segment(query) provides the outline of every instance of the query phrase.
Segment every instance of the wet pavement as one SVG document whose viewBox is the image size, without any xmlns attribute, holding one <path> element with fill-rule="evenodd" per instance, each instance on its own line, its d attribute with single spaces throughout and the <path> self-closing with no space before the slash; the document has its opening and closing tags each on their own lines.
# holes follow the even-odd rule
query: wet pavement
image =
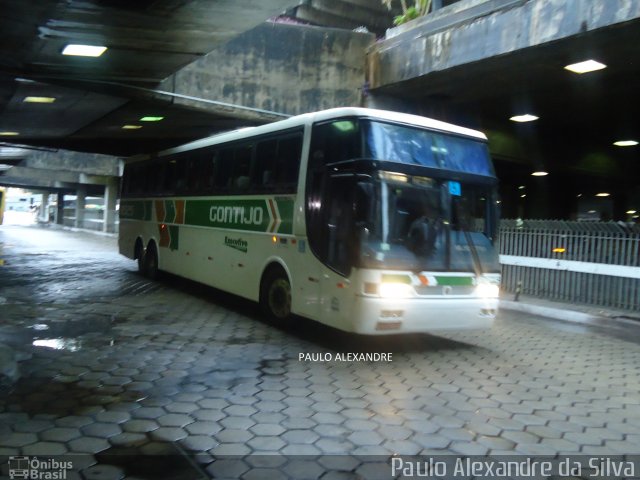
<svg viewBox="0 0 640 480">
<path fill-rule="evenodd" d="M 563 323 L 516 312 L 502 312 L 491 331 L 370 338 L 341 333 L 304 320 L 295 330 L 283 331 L 263 322 L 256 305 L 188 281 L 166 276 L 154 283 L 137 275 L 135 263 L 118 255 L 115 238 L 34 227 L 0 226 L 0 456 L 71 456 L 73 467 L 66 478 L 310 478 L 390 478 L 389 460 L 392 455 L 477 455 L 640 454 L 640 336 L 635 328 L 624 331 Z M 337 358 L 339 353 L 391 353 L 392 361 L 368 362 Z M 326 360 L 300 358 L 300 354 L 320 354 Z"/>
</svg>

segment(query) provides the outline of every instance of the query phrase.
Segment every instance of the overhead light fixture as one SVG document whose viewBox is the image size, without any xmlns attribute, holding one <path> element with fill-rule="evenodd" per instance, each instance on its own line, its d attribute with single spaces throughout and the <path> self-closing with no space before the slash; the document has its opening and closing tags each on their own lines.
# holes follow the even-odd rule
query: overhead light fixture
<svg viewBox="0 0 640 480">
<path fill-rule="evenodd" d="M 581 198 L 582 196 L 582 195 L 580 192 L 578 195 L 577 193 L 577 198 Z"/>
<path fill-rule="evenodd" d="M 602 193 L 598 193 L 597 192 L 596 197 L 609 197 L 610 195 L 610 193 L 606 192 L 600 192 Z"/>
<path fill-rule="evenodd" d="M 98 57 L 102 55 L 108 48 L 104 46 L 96 46 L 76 44 L 71 44 L 66 46 L 62 52 L 63 55 L 77 56 L 92 57 Z"/>
<path fill-rule="evenodd" d="M 140 117 L 140 121 L 147 122 L 156 122 L 161 121 L 165 118 L 162 116 L 145 116 L 141 118 Z"/>
<path fill-rule="evenodd" d="M 19 132 L 11 131 L 0 131 L 0 136 L 18 136 L 19 134 Z"/>
<path fill-rule="evenodd" d="M 129 130 L 135 130 L 143 128 L 141 125 L 131 125 L 127 124 L 129 125 L 124 125 L 123 124 L 122 129 Z"/>
<path fill-rule="evenodd" d="M 578 74 L 582 74 L 591 72 L 599 70 L 606 68 L 606 65 L 591 59 L 588 60 L 564 66 L 565 69 Z"/>
<path fill-rule="evenodd" d="M 36 96 L 28 96 L 24 98 L 23 102 L 28 103 L 35 103 L 50 104 L 55 102 L 56 98 L 54 97 Z"/>
<path fill-rule="evenodd" d="M 535 171 L 530 174 L 533 176 L 541 177 L 543 176 L 547 176 L 548 174 L 548 172 L 540 170 L 541 171 Z"/>
<path fill-rule="evenodd" d="M 521 123 L 534 121 L 539 119 L 540 118 L 536 116 L 531 114 L 523 114 L 521 115 L 512 116 L 509 120 L 516 122 Z"/>
<path fill-rule="evenodd" d="M 521 186 L 518 186 L 519 191 L 520 190 L 524 190 L 526 187 L 523 185 L 519 185 Z"/>
<path fill-rule="evenodd" d="M 613 143 L 614 146 L 623 147 L 635 146 L 639 144 L 639 142 L 634 140 L 620 140 Z"/>
<path fill-rule="evenodd" d="M 526 198 L 527 195 L 526 194 L 522 194 L 521 196 L 520 194 L 520 198 Z"/>
<path fill-rule="evenodd" d="M 637 213 L 637 211 L 635 210 L 630 210 L 626 211 L 626 214 L 631 215 L 633 215 Z"/>
</svg>

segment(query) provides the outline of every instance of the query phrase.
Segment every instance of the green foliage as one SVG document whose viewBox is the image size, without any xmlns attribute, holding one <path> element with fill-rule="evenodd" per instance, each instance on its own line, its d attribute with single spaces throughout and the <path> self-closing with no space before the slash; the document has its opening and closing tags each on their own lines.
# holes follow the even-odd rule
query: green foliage
<svg viewBox="0 0 640 480">
<path fill-rule="evenodd" d="M 431 6 L 431 0 L 414 0 L 414 5 L 408 6 L 407 4 L 407 0 L 400 0 L 400 4 L 402 9 L 402 15 L 397 15 L 394 19 L 394 25 L 400 25 L 427 14 Z M 393 0 L 380 0 L 390 11 L 392 8 Z"/>
</svg>

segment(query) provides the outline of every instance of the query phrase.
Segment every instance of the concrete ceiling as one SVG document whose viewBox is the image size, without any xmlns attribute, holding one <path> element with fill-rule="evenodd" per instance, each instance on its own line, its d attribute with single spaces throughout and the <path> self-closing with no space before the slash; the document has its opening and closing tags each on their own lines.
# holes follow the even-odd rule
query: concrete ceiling
<svg viewBox="0 0 640 480">
<path fill-rule="evenodd" d="M 1 0 L 0 38 L 0 132 L 18 132 L 19 136 L 0 136 L 0 164 L 16 164 L 25 154 L 17 147 L 66 149 L 124 156 L 171 146 L 223 130 L 273 120 L 278 116 L 194 98 L 178 105 L 171 91 L 158 91 L 158 85 L 171 74 L 243 32 L 288 9 L 289 15 L 314 24 L 346 28 L 363 25 L 373 31 L 381 30 L 385 16 L 390 24 L 392 14 L 381 9 L 378 0 L 43 0 Z M 501 161 L 503 182 L 519 182 L 519 176 L 528 176 L 531 160 L 545 162 L 544 168 L 561 170 L 565 178 L 579 174 L 581 183 L 590 183 L 593 190 L 616 181 L 640 192 L 638 148 L 624 150 L 611 145 L 614 140 L 640 137 L 640 127 L 633 106 L 640 104 L 640 30 L 636 21 L 591 31 L 563 40 L 432 73 L 375 90 L 375 94 L 404 99 L 426 114 L 487 131 Z M 72 43 L 103 44 L 110 48 L 99 58 L 68 57 L 60 54 L 65 45 Z M 595 57 L 608 65 L 608 69 L 580 76 L 565 71 L 564 64 Z M 515 124 L 507 118 L 526 109 L 541 118 L 533 124 Z M 145 115 L 166 117 L 162 122 L 144 124 L 139 130 L 123 130 L 122 125 L 135 124 Z M 26 96 L 56 97 L 54 104 L 30 104 L 23 101 Z"/>
<path fill-rule="evenodd" d="M 245 110 L 226 107 L 222 113 L 206 109 L 192 109 L 173 105 L 171 92 L 157 92 L 157 85 L 169 75 L 232 38 L 296 4 L 295 0 L 0 0 L 0 36 L 0 132 L 17 132 L 18 135 L 0 135 L 0 147 L 7 145 L 14 150 L 0 150 L 0 163 L 12 163 L 20 154 L 14 146 L 24 145 L 121 155 L 129 155 L 187 141 L 219 131 L 259 122 Z M 105 45 L 109 49 L 99 58 L 65 56 L 60 53 L 67 44 Z M 122 130 L 124 124 L 140 124 L 139 119 L 146 115 L 165 116 L 164 121 L 144 124 L 142 129 Z M 26 96 L 55 97 L 53 104 L 24 103 Z"/>
</svg>

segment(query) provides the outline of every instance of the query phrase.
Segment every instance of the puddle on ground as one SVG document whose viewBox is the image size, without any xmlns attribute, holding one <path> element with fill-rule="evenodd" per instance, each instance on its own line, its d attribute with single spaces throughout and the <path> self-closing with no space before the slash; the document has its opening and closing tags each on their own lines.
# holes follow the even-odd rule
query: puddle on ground
<svg viewBox="0 0 640 480">
<path fill-rule="evenodd" d="M 63 350 L 71 352 L 75 352 L 80 350 L 82 345 L 81 341 L 77 339 L 67 338 L 51 338 L 47 339 L 37 339 L 32 342 L 32 345 L 36 347 L 43 347 L 50 348 L 56 350 Z"/>
<path fill-rule="evenodd" d="M 49 325 L 45 324 L 36 324 L 26 327 L 37 331 L 42 331 L 47 330 L 50 328 Z"/>
</svg>

